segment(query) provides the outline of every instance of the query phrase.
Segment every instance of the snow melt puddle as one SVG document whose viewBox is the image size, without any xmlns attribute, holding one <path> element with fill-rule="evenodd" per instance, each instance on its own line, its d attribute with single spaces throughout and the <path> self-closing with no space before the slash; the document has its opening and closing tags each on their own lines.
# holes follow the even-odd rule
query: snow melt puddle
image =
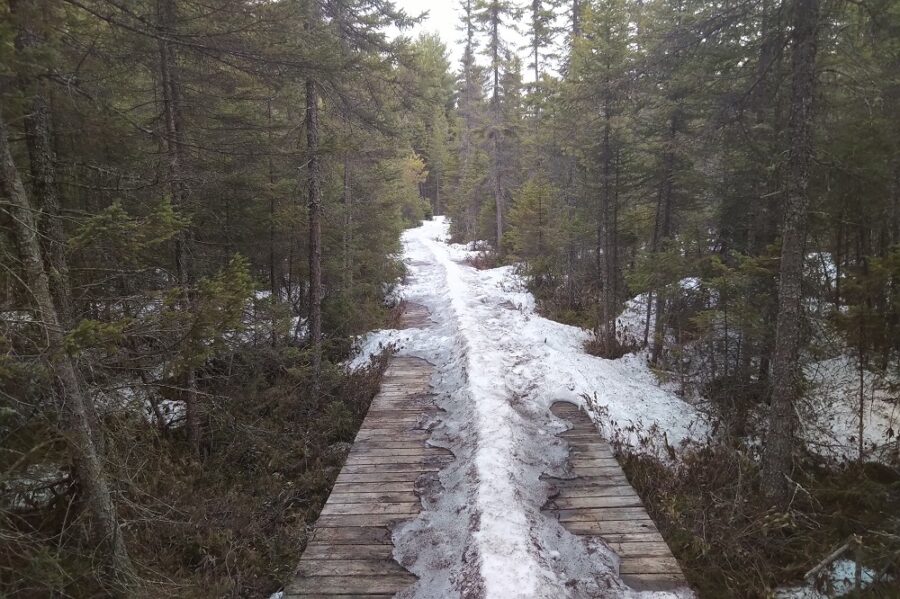
<svg viewBox="0 0 900 599">
<path fill-rule="evenodd" d="M 684 594 L 631 592 L 618 578 L 618 557 L 598 539 L 588 540 L 571 535 L 554 519 L 540 513 L 549 489 L 540 477 L 543 473 L 563 477 L 568 447 L 557 436 L 566 426 L 548 410 L 553 401 L 566 400 L 592 409 L 595 421 L 602 417 L 604 427 L 659 427 L 676 443 L 705 433 L 697 411 L 659 387 L 640 359 L 604 360 L 583 353 L 588 332 L 541 318 L 534 313 L 534 301 L 508 267 L 481 271 L 459 263 L 467 254 L 463 249 L 445 243 L 447 225 L 440 217 L 404 234 L 404 256 L 412 276 L 401 292 L 404 299 L 427 306 L 434 324 L 428 329 L 378 332 L 369 336 L 353 365 L 359 365 L 384 345 L 395 344 L 400 354 L 421 357 L 436 365 L 432 386 L 445 415 L 432 432 L 431 443 L 450 449 L 457 459 L 439 473 L 440 484 L 423 489 L 423 513 L 394 531 L 395 558 L 420 578 L 402 597 L 439 598 L 456 596 L 485 598 L 634 597 L 690 596 Z M 637 446 L 641 440 L 625 436 Z"/>
</svg>

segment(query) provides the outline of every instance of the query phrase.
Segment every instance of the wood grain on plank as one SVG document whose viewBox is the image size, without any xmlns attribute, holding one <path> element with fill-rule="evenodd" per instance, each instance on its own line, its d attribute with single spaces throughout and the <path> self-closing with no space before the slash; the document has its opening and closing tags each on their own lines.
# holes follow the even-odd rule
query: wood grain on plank
<svg viewBox="0 0 900 599">
<path fill-rule="evenodd" d="M 601 439 L 589 417 L 572 404 L 560 402 L 551 407 L 554 414 L 567 420 L 573 427 L 559 435 L 570 444 L 569 465 L 572 477 L 563 479 L 545 477 L 552 485 L 551 494 L 544 511 L 553 515 L 573 534 L 601 537 L 621 558 L 620 571 L 623 581 L 637 590 L 670 590 L 687 585 L 680 567 L 622 471 L 610 447 Z"/>
<path fill-rule="evenodd" d="M 317 521 L 306 549 L 301 557 L 295 578 L 286 588 L 285 597 L 327 597 L 333 599 L 359 597 L 375 598 L 394 595 L 417 580 L 393 559 L 392 528 L 398 523 L 415 517 L 422 510 L 415 482 L 423 475 L 432 475 L 454 458 L 448 450 L 427 445 L 430 434 L 423 427 L 441 413 L 428 393 L 432 366 L 425 361 L 412 358 L 394 358 L 384 375 L 381 391 L 374 399 L 330 495 Z"/>
</svg>

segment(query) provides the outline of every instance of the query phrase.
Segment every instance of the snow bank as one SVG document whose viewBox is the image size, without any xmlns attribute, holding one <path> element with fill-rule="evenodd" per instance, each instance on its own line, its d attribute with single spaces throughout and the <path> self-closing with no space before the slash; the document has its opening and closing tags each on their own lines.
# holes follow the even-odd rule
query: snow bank
<svg viewBox="0 0 900 599">
<path fill-rule="evenodd" d="M 599 540 L 588 541 L 570 534 L 554 519 L 540 513 L 549 492 L 541 474 L 563 475 L 568 446 L 557 436 L 566 426 L 548 410 L 553 401 L 566 400 L 585 407 L 605 431 L 617 434 L 639 451 L 648 451 L 646 431 L 656 428 L 666 430 L 673 445 L 703 436 L 706 430 L 695 410 L 675 396 L 660 389 L 641 358 L 631 357 L 613 361 L 592 357 L 582 350 L 590 332 L 544 319 L 534 313 L 534 300 L 510 267 L 479 271 L 463 263 L 472 251 L 445 243 L 447 226 L 440 217 L 404 234 L 404 255 L 411 277 L 400 293 L 404 299 L 427 306 L 435 323 L 426 330 L 378 331 L 363 340 L 361 354 L 350 365 L 358 366 L 390 343 L 401 354 L 424 358 L 437 366 L 432 385 L 445 414 L 433 427 L 431 443 L 452 450 L 457 459 L 421 488 L 425 510 L 417 518 L 395 529 L 395 558 L 419 577 L 418 584 L 399 596 L 425 598 L 464 596 L 515 598 L 674 596 L 670 594 L 638 594 L 629 590 L 617 576 L 618 557 Z"/>
<path fill-rule="evenodd" d="M 858 459 L 860 391 L 859 371 L 853 358 L 844 355 L 815 362 L 807 366 L 805 372 L 809 386 L 806 396 L 800 406 L 801 424 L 801 433 L 809 449 L 824 457 L 840 461 Z M 888 383 L 870 371 L 865 371 L 863 375 L 863 445 L 867 456 L 876 459 L 890 459 L 889 455 L 882 455 L 893 451 L 897 432 L 900 428 L 900 408 L 888 390 Z"/>
<path fill-rule="evenodd" d="M 814 581 L 802 586 L 777 589 L 775 593 L 775 599 L 830 599 L 847 595 L 855 590 L 856 561 L 842 559 L 834 562 L 825 572 L 823 583 L 824 589 L 820 590 Z M 876 572 L 864 566 L 861 570 L 861 588 L 865 589 L 876 581 Z"/>
</svg>

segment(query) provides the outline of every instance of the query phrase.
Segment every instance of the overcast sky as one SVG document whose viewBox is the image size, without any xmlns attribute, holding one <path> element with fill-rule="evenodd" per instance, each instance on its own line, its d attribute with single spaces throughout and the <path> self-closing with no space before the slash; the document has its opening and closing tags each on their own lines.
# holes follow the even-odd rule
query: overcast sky
<svg viewBox="0 0 900 599">
<path fill-rule="evenodd" d="M 395 5 L 405 10 L 409 15 L 416 16 L 427 11 L 428 15 L 425 21 L 413 30 L 405 33 L 414 39 L 421 32 L 434 32 L 438 33 L 448 49 L 452 68 L 458 70 L 462 57 L 463 47 L 462 40 L 463 34 L 456 29 L 459 22 L 459 0 L 395 0 Z M 524 37 L 508 30 L 500 32 L 512 47 L 520 46 L 525 44 Z M 527 68 L 523 75 L 528 81 L 528 73 Z M 478 56 L 477 60 L 482 63 L 485 58 Z"/>
<path fill-rule="evenodd" d="M 454 68 L 458 68 L 458 64 L 462 56 L 462 45 L 458 42 L 462 34 L 456 30 L 459 19 L 457 8 L 459 0 L 395 0 L 395 4 L 412 16 L 416 16 L 426 11 L 429 13 L 427 19 L 414 30 L 406 33 L 412 37 L 417 37 L 420 32 L 434 32 L 438 33 L 450 52 L 450 57 Z"/>
</svg>

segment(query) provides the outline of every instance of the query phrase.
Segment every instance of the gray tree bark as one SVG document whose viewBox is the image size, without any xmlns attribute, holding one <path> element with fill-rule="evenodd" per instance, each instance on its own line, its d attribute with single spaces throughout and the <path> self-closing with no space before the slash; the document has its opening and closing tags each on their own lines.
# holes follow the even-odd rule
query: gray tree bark
<svg viewBox="0 0 900 599">
<path fill-rule="evenodd" d="M 162 91 L 165 146 L 168 164 L 168 183 L 170 196 L 174 207 L 182 210 L 186 209 L 187 195 L 184 173 L 184 126 L 181 110 L 182 91 L 178 70 L 175 49 L 169 40 L 175 33 L 176 7 L 174 0 L 157 0 L 158 24 L 161 34 L 158 40 L 160 79 Z M 175 256 L 176 276 L 183 293 L 181 309 L 188 313 L 192 312 L 193 300 L 190 288 L 194 278 L 191 256 L 192 237 L 189 230 L 184 230 L 175 237 Z M 184 374 L 183 385 L 189 443 L 194 453 L 199 455 L 202 435 L 196 372 L 192 366 L 188 366 Z"/>
<path fill-rule="evenodd" d="M 802 299 L 802 282 L 810 171 L 813 155 L 813 111 L 819 11 L 819 0 L 795 0 L 793 8 L 792 57 L 792 91 L 789 124 L 790 145 L 781 256 L 776 337 L 772 363 L 772 390 L 768 432 L 764 449 L 762 469 L 762 491 L 774 505 L 784 506 L 789 499 L 790 487 L 788 478 L 792 469 L 795 446 L 795 403 L 802 378 L 802 371 L 799 361 L 803 318 Z"/>
<path fill-rule="evenodd" d="M 322 327 L 321 304 L 322 300 L 321 255 L 321 180 L 319 146 L 318 101 L 318 91 L 316 82 L 312 77 L 306 79 L 306 111 L 307 173 L 309 232 L 309 271 L 310 275 L 309 292 L 309 340 L 312 353 L 312 368 L 314 380 L 314 386 L 318 389 L 321 370 L 322 346 Z"/>
<path fill-rule="evenodd" d="M 71 358 L 65 351 L 65 330 L 51 292 L 50 279 L 45 269 L 34 210 L 9 149 L 7 129 L 4 121 L 0 119 L 0 177 L 3 193 L 9 200 L 8 208 L 14 227 L 14 234 L 25 271 L 25 278 L 37 308 L 37 321 L 42 324 L 47 344 L 47 359 L 59 393 L 57 397 L 63 432 L 71 452 L 76 475 L 84 491 L 86 504 L 92 516 L 92 532 L 97 543 L 104 548 L 114 577 L 121 586 L 130 586 L 134 581 L 135 575 L 119 523 L 109 486 L 103 471 L 101 459 L 94 441 L 87 405 L 91 401 L 82 386 L 77 370 Z"/>
</svg>

